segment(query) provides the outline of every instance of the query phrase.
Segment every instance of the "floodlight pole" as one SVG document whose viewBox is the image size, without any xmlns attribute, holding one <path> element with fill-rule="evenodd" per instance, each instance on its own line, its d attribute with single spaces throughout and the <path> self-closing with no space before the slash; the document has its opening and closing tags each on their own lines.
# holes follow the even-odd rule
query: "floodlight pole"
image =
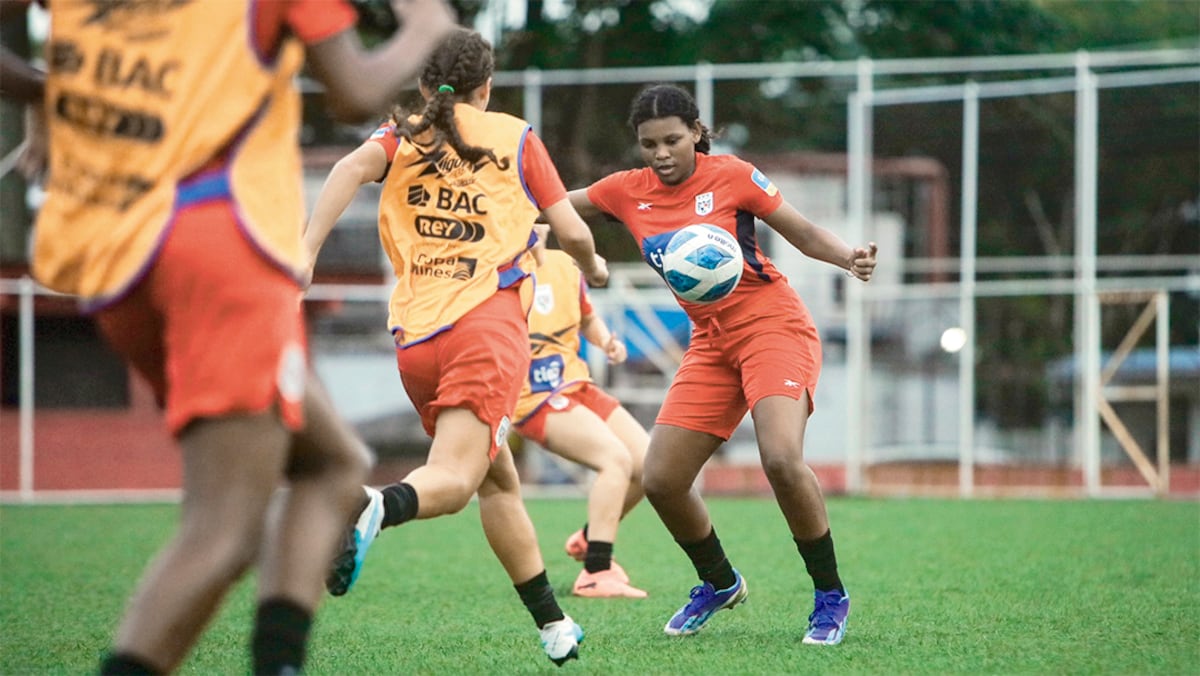
<svg viewBox="0 0 1200 676">
<path fill-rule="evenodd" d="M 871 400 L 866 387 L 866 374 L 869 368 L 869 325 L 866 311 L 865 286 L 853 280 L 846 280 L 846 369 L 847 413 L 846 482 L 849 493 L 860 493 L 865 489 L 863 471 Z M 857 63 L 857 89 L 848 97 L 848 165 L 847 188 L 848 238 L 851 246 L 861 246 L 871 210 L 871 190 L 873 86 L 874 65 L 870 58 L 860 58 Z M 886 252 L 886 255 L 899 256 L 901 252 Z"/>
<path fill-rule="evenodd" d="M 961 389 L 958 422 L 959 454 L 959 488 L 961 497 L 972 497 L 974 493 L 975 357 L 975 312 L 977 237 L 977 213 L 979 142 L 979 84 L 969 80 L 963 87 L 963 124 L 960 275 L 959 294 L 959 321 L 966 339 L 959 355 L 959 385 Z"/>
<path fill-rule="evenodd" d="M 1097 77 L 1091 70 L 1088 51 L 1076 52 L 1075 206 L 1075 259 L 1076 282 L 1075 311 L 1075 348 L 1078 379 L 1076 406 L 1076 453 L 1082 461 L 1085 492 L 1090 496 L 1099 496 L 1101 489 L 1100 427 L 1099 403 L 1100 373 L 1100 316 L 1097 292 L 1097 174 L 1098 114 Z"/>
</svg>

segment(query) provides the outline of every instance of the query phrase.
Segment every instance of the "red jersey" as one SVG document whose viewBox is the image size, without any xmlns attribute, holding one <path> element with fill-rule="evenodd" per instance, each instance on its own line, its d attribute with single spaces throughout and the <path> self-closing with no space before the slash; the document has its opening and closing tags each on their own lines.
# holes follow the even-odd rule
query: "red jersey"
<svg viewBox="0 0 1200 676">
<path fill-rule="evenodd" d="M 644 260 L 662 276 L 662 254 L 672 236 L 687 225 L 708 224 L 727 230 L 738 242 L 744 258 L 744 270 L 739 284 L 729 296 L 717 302 L 701 305 L 676 298 L 681 307 L 695 320 L 722 315 L 727 308 L 742 307 L 748 296 L 768 285 L 787 285 L 787 281 L 762 251 L 757 241 L 755 220 L 772 214 L 782 203 L 784 199 L 772 182 L 751 164 L 731 155 L 712 156 L 697 152 L 695 172 L 679 185 L 664 185 L 650 167 L 614 173 L 591 185 L 586 192 L 589 200 L 600 209 L 624 223 L 638 243 Z"/>
</svg>

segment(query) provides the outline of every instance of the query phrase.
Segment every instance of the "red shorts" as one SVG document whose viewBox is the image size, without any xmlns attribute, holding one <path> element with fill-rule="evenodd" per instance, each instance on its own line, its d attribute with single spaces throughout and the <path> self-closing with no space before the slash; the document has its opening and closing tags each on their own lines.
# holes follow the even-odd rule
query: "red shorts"
<svg viewBox="0 0 1200 676">
<path fill-rule="evenodd" d="M 520 435 L 545 447 L 545 428 L 546 418 L 550 415 L 571 410 L 579 404 L 597 414 L 600 419 L 606 421 L 613 412 L 622 405 L 619 401 L 591 382 L 585 382 L 569 387 L 563 391 L 554 393 L 541 404 L 515 428 Z"/>
<path fill-rule="evenodd" d="M 493 458 L 506 441 L 511 424 L 510 416 L 518 400 L 531 360 L 525 310 L 517 288 L 503 289 L 456 321 L 453 327 L 418 343 L 397 349 L 397 362 L 404 387 L 420 415 L 426 434 L 435 435 L 437 417 L 445 408 L 465 408 L 490 427 L 493 435 L 488 457 Z"/>
<path fill-rule="evenodd" d="M 114 349 L 149 381 L 160 403 L 165 406 L 168 429 L 175 435 L 196 418 L 220 417 L 236 413 L 262 413 L 278 403 L 284 422 L 294 430 L 303 425 L 302 407 L 306 372 L 305 334 L 298 282 L 262 255 L 241 231 L 236 214 L 229 202 L 213 201 L 186 208 L 177 213 L 161 248 L 142 280 L 124 298 L 94 314 L 97 324 Z"/>
<path fill-rule="evenodd" d="M 796 297 L 796 306 L 742 323 L 707 323 L 697 327 L 655 422 L 707 433 L 728 439 L 747 412 L 763 398 L 778 395 L 799 399 L 807 391 L 811 413 L 821 362 L 821 348 L 819 335 L 806 309 Z"/>
</svg>

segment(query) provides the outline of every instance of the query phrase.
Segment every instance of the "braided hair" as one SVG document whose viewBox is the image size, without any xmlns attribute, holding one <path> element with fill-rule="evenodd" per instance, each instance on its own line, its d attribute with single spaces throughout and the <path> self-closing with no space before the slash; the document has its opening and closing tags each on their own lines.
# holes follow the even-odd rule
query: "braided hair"
<svg viewBox="0 0 1200 676">
<path fill-rule="evenodd" d="M 709 154 L 711 149 L 712 133 L 709 128 L 699 121 L 699 109 L 693 97 L 683 88 L 669 84 L 657 84 L 644 87 L 636 96 L 631 106 L 629 123 L 635 132 L 640 124 L 649 120 L 675 116 L 680 118 L 689 128 L 698 123 L 701 133 L 700 140 L 694 145 L 697 152 Z"/>
<path fill-rule="evenodd" d="M 509 167 L 508 157 L 498 159 L 492 149 L 469 145 L 462 138 L 455 119 L 454 105 L 464 97 L 486 83 L 494 72 L 493 46 L 475 31 L 458 27 L 434 51 L 427 60 L 420 76 L 420 82 L 431 95 L 420 114 L 420 119 L 414 122 L 398 107 L 393 113 L 393 119 L 397 121 L 395 135 L 414 143 L 415 137 L 432 128 L 434 132 L 433 147 L 448 143 L 463 160 L 476 165 L 487 157 L 503 171 Z"/>
</svg>

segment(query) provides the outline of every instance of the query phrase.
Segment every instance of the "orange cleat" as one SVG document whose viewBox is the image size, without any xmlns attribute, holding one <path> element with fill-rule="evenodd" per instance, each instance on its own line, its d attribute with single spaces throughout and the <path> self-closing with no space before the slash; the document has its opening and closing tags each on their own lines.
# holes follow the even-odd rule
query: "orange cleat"
<svg viewBox="0 0 1200 676">
<path fill-rule="evenodd" d="M 622 581 L 613 568 L 595 573 L 590 573 L 585 570 L 581 571 L 574 584 L 572 593 L 577 596 L 592 598 L 633 598 L 638 599 L 648 597 L 647 592 L 630 586 L 627 581 Z"/>
</svg>

